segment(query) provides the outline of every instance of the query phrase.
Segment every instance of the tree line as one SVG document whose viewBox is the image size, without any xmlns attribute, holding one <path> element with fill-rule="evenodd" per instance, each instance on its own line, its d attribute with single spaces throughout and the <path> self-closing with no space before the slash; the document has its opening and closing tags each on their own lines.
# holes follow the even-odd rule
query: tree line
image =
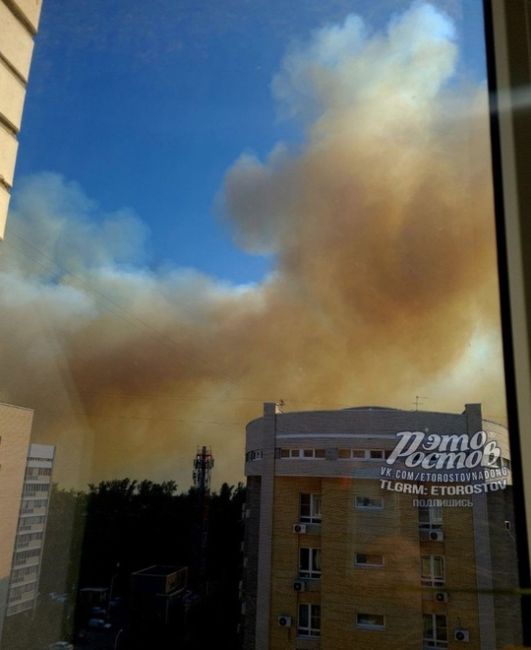
<svg viewBox="0 0 531 650">
<path fill-rule="evenodd" d="M 205 498 L 195 489 L 179 493 L 175 481 L 158 482 L 125 478 L 88 485 L 88 491 L 63 490 L 56 485 L 52 488 L 42 563 L 38 604 L 34 614 L 20 614 L 6 619 L 2 645 L 13 650 L 41 650 L 53 641 L 73 639 L 88 623 L 80 590 L 87 587 L 105 587 L 127 609 L 131 573 L 153 565 L 186 566 L 188 570 L 191 599 L 197 601 L 184 618 L 164 630 L 146 630 L 153 648 L 153 634 L 158 634 L 158 647 L 198 650 L 222 639 L 226 648 L 238 648 L 237 628 L 240 610 L 238 584 L 241 577 L 241 542 L 243 538 L 242 507 L 245 500 L 244 485 L 231 486 L 226 483 Z M 120 650 L 142 648 L 142 629 L 120 634 Z M 208 534 L 206 548 L 205 576 L 201 572 L 203 519 L 206 510 L 208 514 Z M 120 625 L 130 627 L 135 625 L 122 611 Z"/>
</svg>

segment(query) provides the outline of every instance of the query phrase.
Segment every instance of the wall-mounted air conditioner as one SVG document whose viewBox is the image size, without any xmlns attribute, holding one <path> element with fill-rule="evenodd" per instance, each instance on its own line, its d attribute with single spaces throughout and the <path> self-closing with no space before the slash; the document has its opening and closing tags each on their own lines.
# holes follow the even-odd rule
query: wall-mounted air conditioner
<svg viewBox="0 0 531 650">
<path fill-rule="evenodd" d="M 469 642 L 469 632 L 467 629 L 457 628 L 454 631 L 454 638 L 456 641 L 465 642 Z"/>
<path fill-rule="evenodd" d="M 440 542 L 444 540 L 444 533 L 442 530 L 428 529 L 420 529 L 420 541 L 429 541 Z"/>
<path fill-rule="evenodd" d="M 304 534 L 308 531 L 307 530 L 306 524 L 298 523 L 297 523 L 293 525 L 293 532 L 297 534 Z"/>
<path fill-rule="evenodd" d="M 444 534 L 442 530 L 433 530 L 429 531 L 429 540 L 432 541 L 440 542 L 444 540 Z"/>
</svg>

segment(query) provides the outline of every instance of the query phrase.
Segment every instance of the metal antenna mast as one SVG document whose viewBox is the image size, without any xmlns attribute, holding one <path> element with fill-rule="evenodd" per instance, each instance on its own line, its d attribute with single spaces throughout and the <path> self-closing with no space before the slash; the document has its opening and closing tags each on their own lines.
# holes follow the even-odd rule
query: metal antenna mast
<svg viewBox="0 0 531 650">
<path fill-rule="evenodd" d="M 193 481 L 194 487 L 198 492 L 201 517 L 200 561 L 200 567 L 199 580 L 203 594 L 206 595 L 207 559 L 208 537 L 208 526 L 209 504 L 211 472 L 214 465 L 214 460 L 210 447 L 203 446 L 198 448 L 194 461 Z"/>
<path fill-rule="evenodd" d="M 420 401 L 428 399 L 427 397 L 417 395 L 416 397 L 415 395 L 415 400 L 414 404 L 415 406 L 415 410 L 418 411 L 419 409 L 419 407 Z"/>
</svg>

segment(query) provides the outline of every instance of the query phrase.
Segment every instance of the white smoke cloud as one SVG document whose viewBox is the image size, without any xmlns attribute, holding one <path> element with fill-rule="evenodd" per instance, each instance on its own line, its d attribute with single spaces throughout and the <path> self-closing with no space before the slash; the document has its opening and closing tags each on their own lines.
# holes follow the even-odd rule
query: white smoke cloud
<svg viewBox="0 0 531 650">
<path fill-rule="evenodd" d="M 454 27 L 449 19 L 429 4 L 418 3 L 409 10 L 391 20 L 385 33 L 372 34 L 362 18 L 352 14 L 347 17 L 342 25 L 331 25 L 317 30 L 307 42 L 294 44 L 282 62 L 280 71 L 273 79 L 272 88 L 282 114 L 288 117 L 314 117 L 342 111 L 359 113 L 363 109 L 376 110 L 400 120 L 403 116 L 397 113 L 397 108 L 414 109 L 417 115 L 436 94 L 453 73 L 457 56 Z M 370 120 L 371 130 L 379 122 L 373 113 Z M 385 111 L 390 102 L 395 110 Z"/>
</svg>

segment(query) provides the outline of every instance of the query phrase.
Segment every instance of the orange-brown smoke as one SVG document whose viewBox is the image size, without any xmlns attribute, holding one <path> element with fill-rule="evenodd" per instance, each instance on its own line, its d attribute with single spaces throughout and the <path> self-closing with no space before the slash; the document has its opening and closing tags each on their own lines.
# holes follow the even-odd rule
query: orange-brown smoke
<svg viewBox="0 0 531 650">
<path fill-rule="evenodd" d="M 18 199 L 2 249 L 0 286 L 2 387 L 0 399 L 35 408 L 35 439 L 58 443 L 58 478 L 69 484 L 117 476 L 175 478 L 184 490 L 190 483 L 191 463 L 197 445 L 211 444 L 216 459 L 215 482 L 239 480 L 243 471 L 244 423 L 261 414 L 261 401 L 283 398 L 289 411 L 370 404 L 412 408 L 416 395 L 425 396 L 421 409 L 461 411 L 465 402 L 483 402 L 485 413 L 498 420 L 505 417 L 485 87 L 459 84 L 453 77 L 458 53 L 451 22 L 428 5 L 418 5 L 390 23 L 387 31 L 368 36 L 361 20 L 351 15 L 342 25 L 329 26 L 289 49 L 271 86 L 282 118 L 298 120 L 305 133 L 304 145 L 294 149 L 280 142 L 265 161 L 245 153 L 228 171 L 217 203 L 240 245 L 251 253 L 275 253 L 276 270 L 260 283 L 236 288 L 188 269 L 153 273 L 142 267 L 144 226 L 127 212 L 92 219 L 96 209 L 77 186 L 49 173 L 19 184 Z"/>
</svg>

